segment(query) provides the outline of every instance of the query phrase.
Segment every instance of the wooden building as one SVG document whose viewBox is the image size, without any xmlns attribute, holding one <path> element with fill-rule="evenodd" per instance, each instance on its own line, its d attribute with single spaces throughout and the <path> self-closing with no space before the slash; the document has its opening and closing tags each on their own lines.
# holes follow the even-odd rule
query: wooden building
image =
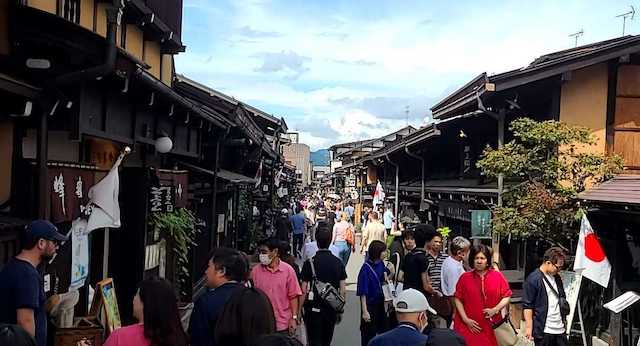
<svg viewBox="0 0 640 346">
<path fill-rule="evenodd" d="M 25 223 L 34 218 L 49 218 L 64 232 L 68 232 L 71 222 L 85 211 L 88 189 L 105 175 L 125 146 L 133 150 L 123 161 L 120 171 L 120 201 L 122 226 L 118 229 L 97 229 L 90 234 L 90 268 L 87 283 L 93 285 L 103 277 L 114 277 L 123 323 L 131 322 L 131 301 L 139 281 L 151 275 L 160 275 L 175 281 L 178 274 L 170 243 L 149 226 L 149 216 L 159 209 L 165 211 L 184 206 L 195 213 L 200 234 L 189 272 L 194 282 L 201 276 L 206 255 L 216 245 L 240 246 L 242 233 L 239 195 L 249 193 L 269 203 L 274 191 L 271 181 L 280 162 L 279 133 L 286 131 L 286 123 L 255 108 L 218 95 L 209 95 L 215 102 L 186 93 L 181 88 L 185 81 L 175 76 L 174 55 L 186 50 L 181 41 L 182 0 L 66 0 L 9 0 L 0 2 L 0 134 L 0 216 L 0 267 L 19 250 L 17 235 Z M 70 245 L 65 243 L 56 259 L 45 271 L 51 278 L 49 294 L 65 292 L 70 285 Z M 262 184 L 254 192 L 256 172 L 262 161 Z M 155 206 L 156 191 L 165 191 L 162 206 Z M 78 304 L 77 316 L 86 314 L 86 304 Z M 190 282 L 180 287 L 188 293 L 181 298 L 189 300 Z M 160 150 L 159 138 L 172 144 Z M 88 296 L 85 285 L 80 291 L 84 300 Z M 251 159 L 237 160 L 246 154 Z"/>
</svg>

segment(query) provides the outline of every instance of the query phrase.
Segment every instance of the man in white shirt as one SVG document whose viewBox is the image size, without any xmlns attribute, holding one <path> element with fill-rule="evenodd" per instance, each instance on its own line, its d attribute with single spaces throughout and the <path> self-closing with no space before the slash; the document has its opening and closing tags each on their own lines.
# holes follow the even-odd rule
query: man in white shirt
<svg viewBox="0 0 640 346">
<path fill-rule="evenodd" d="M 450 252 L 450 256 L 443 261 L 441 272 L 441 288 L 443 296 L 452 298 L 455 295 L 457 283 L 460 277 L 465 271 L 463 262 L 467 259 L 471 245 L 470 241 L 461 236 L 453 238 L 449 248 Z M 451 325 L 451 316 L 446 317 L 447 325 Z"/>
<path fill-rule="evenodd" d="M 361 248 L 361 252 L 364 254 L 367 250 L 370 244 L 375 240 L 386 242 L 386 237 L 385 228 L 383 224 L 379 220 L 377 212 L 372 212 L 370 217 L 370 221 L 367 226 L 363 230 L 362 235 Z"/>
</svg>

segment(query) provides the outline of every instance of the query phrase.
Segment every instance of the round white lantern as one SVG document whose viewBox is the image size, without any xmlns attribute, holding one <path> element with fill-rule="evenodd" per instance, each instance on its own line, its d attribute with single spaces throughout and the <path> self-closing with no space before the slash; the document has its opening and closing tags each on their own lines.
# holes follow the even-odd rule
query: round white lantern
<svg viewBox="0 0 640 346">
<path fill-rule="evenodd" d="M 156 151 L 160 153 L 166 153 L 170 152 L 173 146 L 172 140 L 168 137 L 164 136 L 156 139 L 155 144 Z"/>
</svg>

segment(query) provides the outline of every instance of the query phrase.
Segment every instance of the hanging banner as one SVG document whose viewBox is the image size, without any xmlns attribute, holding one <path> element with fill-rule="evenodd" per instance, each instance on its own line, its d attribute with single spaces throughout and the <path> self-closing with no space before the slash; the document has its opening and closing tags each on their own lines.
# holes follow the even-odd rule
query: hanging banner
<svg viewBox="0 0 640 346">
<path fill-rule="evenodd" d="M 72 250 L 71 257 L 71 280 L 70 289 L 78 288 L 83 286 L 88 275 L 89 267 L 89 248 L 87 228 L 87 221 L 79 218 L 72 222 L 70 233 Z"/>
<path fill-rule="evenodd" d="M 470 210 L 471 214 L 471 239 L 491 239 L 491 222 L 492 216 L 490 210 Z"/>
<path fill-rule="evenodd" d="M 65 167 L 49 167 L 48 173 L 50 193 L 51 219 L 52 223 L 57 223 L 74 220 L 82 215 L 89 215 L 90 212 L 87 206 L 89 203 L 88 193 L 90 188 L 94 183 L 94 171 L 85 169 Z"/>
</svg>

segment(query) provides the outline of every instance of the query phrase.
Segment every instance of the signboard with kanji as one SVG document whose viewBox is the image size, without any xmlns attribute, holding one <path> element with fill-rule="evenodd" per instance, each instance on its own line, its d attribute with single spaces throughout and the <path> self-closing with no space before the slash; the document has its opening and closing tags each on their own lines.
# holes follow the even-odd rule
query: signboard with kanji
<svg viewBox="0 0 640 346">
<path fill-rule="evenodd" d="M 471 210 L 471 239 L 491 239 L 491 210 Z"/>
<path fill-rule="evenodd" d="M 171 212 L 175 210 L 175 208 L 182 208 L 187 206 L 188 198 L 187 187 L 188 189 L 188 173 L 184 171 L 167 171 L 163 170 L 156 173 L 158 180 L 149 189 L 149 212 Z"/>
<path fill-rule="evenodd" d="M 94 171 L 86 169 L 67 167 L 49 167 L 48 171 L 49 177 L 50 198 L 51 206 L 51 222 L 58 223 L 67 221 L 71 221 L 82 215 L 86 216 L 90 214 L 88 194 L 89 189 L 94 185 Z"/>
</svg>

